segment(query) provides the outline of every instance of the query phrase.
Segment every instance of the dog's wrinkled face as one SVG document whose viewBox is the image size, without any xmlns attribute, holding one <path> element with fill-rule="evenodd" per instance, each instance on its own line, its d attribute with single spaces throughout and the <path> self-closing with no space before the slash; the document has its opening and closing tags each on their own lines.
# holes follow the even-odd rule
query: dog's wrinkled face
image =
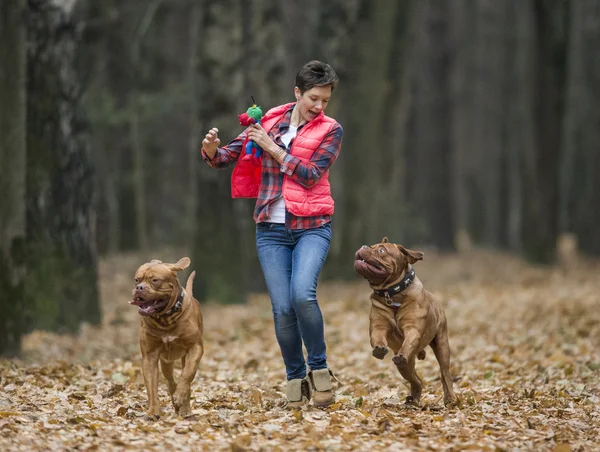
<svg viewBox="0 0 600 452">
<path fill-rule="evenodd" d="M 404 271 L 408 269 L 408 264 L 413 264 L 419 260 L 423 259 L 423 253 L 419 251 L 414 251 L 406 249 L 402 245 L 390 243 L 385 236 L 381 242 L 371 246 L 362 246 L 355 254 L 354 267 L 355 271 L 369 281 L 370 284 L 379 286 L 393 282 L 401 276 Z"/>
<path fill-rule="evenodd" d="M 138 311 L 141 316 L 152 316 L 164 310 L 169 304 L 169 302 L 176 299 L 178 294 L 174 292 L 179 288 L 177 281 L 177 272 L 187 268 L 190 264 L 190 258 L 184 257 L 175 264 L 164 263 L 158 260 L 154 260 L 139 267 L 135 274 L 135 286 L 132 292 L 133 299 L 128 303 L 138 306 Z"/>
</svg>

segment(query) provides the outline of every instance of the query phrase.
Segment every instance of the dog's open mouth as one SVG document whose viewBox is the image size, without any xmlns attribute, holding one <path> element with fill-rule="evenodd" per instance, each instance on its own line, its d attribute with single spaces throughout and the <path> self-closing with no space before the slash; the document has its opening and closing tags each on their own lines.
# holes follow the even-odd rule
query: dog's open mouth
<svg viewBox="0 0 600 452">
<path fill-rule="evenodd" d="M 146 299 L 139 295 L 133 298 L 129 303 L 138 306 L 138 313 L 143 316 L 150 316 L 155 314 L 159 312 L 166 307 L 169 301 L 169 297 L 160 298 L 156 299 Z"/>
<path fill-rule="evenodd" d="M 359 256 L 358 255 L 354 262 L 354 268 L 356 272 L 365 278 L 369 280 L 378 279 L 384 278 L 387 274 L 387 270 L 381 266 L 375 261 L 367 259 L 364 259 Z"/>
</svg>

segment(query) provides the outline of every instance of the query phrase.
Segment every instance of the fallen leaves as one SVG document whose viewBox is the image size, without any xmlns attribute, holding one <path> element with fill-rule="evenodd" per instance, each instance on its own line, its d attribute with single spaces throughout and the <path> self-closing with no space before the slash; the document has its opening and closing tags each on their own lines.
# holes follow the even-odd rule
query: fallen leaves
<svg viewBox="0 0 600 452">
<path fill-rule="evenodd" d="M 25 338 L 23 359 L 0 361 L 0 450 L 91 450 L 154 449 L 255 451 L 262 450 L 544 450 L 560 452 L 593 449 L 600 434 L 600 327 L 598 263 L 563 268 L 535 268 L 507 255 L 475 254 L 460 256 L 431 255 L 415 269 L 425 285 L 441 299 L 449 320 L 454 388 L 461 401 L 456 407 L 444 407 L 438 366 L 432 352 L 416 366 L 424 383 L 422 403 L 417 407 L 404 404 L 409 389 L 387 356 L 382 362 L 372 357 L 368 337 L 368 287 L 362 282 L 322 284 L 319 288 L 319 301 L 325 317 L 329 362 L 338 377 L 336 402 L 326 409 L 316 409 L 310 405 L 298 410 L 284 409 L 285 372 L 273 331 L 270 306 L 265 294 L 258 294 L 245 306 L 217 306 L 204 303 L 206 351 L 192 389 L 192 416 L 182 419 L 174 414 L 163 377 L 159 386 L 162 414 L 158 421 L 146 420 L 146 393 L 141 374 L 137 313 L 126 304 L 131 275 L 139 261 L 132 256 L 102 262 L 101 286 L 105 319 L 100 328 L 83 325 L 78 338 L 36 331 Z"/>
</svg>

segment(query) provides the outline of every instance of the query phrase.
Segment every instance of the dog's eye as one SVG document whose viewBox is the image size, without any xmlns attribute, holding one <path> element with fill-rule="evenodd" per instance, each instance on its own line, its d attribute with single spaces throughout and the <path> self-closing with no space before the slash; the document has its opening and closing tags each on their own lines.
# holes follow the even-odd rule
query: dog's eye
<svg viewBox="0 0 600 452">
<path fill-rule="evenodd" d="M 153 278 L 152 281 L 153 284 L 157 284 L 160 283 L 160 280 L 156 278 Z"/>
<path fill-rule="evenodd" d="M 380 248 L 379 251 L 379 253 L 385 253 L 385 248 Z"/>
<path fill-rule="evenodd" d="M 135 278 L 134 281 L 136 284 L 139 283 L 139 278 Z"/>
</svg>

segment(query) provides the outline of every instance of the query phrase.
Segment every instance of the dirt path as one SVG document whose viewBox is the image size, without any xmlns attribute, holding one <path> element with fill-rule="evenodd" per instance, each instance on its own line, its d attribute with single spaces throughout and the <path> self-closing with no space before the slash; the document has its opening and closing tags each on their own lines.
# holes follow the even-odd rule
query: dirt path
<svg viewBox="0 0 600 452">
<path fill-rule="evenodd" d="M 315 450 L 580 450 L 594 450 L 600 428 L 600 265 L 593 262 L 565 268 L 535 268 L 500 254 L 474 254 L 463 257 L 429 254 L 415 269 L 425 285 L 443 301 L 449 319 L 455 389 L 462 402 L 460 407 L 447 409 L 441 404 L 442 392 L 433 352 L 416 366 L 425 383 L 421 409 L 404 407 L 407 389 L 388 356 L 382 363 L 371 357 L 368 336 L 368 286 L 361 282 L 323 285 L 318 292 L 326 323 L 329 362 L 340 380 L 337 403 L 327 411 L 308 407 L 296 413 L 283 409 L 284 370 L 274 336 L 268 299 L 259 294 L 246 306 L 217 306 L 204 304 L 206 352 L 193 388 L 193 418 L 179 419 L 172 414 L 162 378 L 160 390 L 164 416 L 154 424 L 143 419 L 146 396 L 140 373 L 137 312 L 127 304 L 133 271 L 141 261 L 131 255 L 102 261 L 101 280 L 105 321 L 101 328 L 83 327 L 79 338 L 37 332 L 26 337 L 24 360 L 0 361 L 0 450 Z"/>
</svg>

